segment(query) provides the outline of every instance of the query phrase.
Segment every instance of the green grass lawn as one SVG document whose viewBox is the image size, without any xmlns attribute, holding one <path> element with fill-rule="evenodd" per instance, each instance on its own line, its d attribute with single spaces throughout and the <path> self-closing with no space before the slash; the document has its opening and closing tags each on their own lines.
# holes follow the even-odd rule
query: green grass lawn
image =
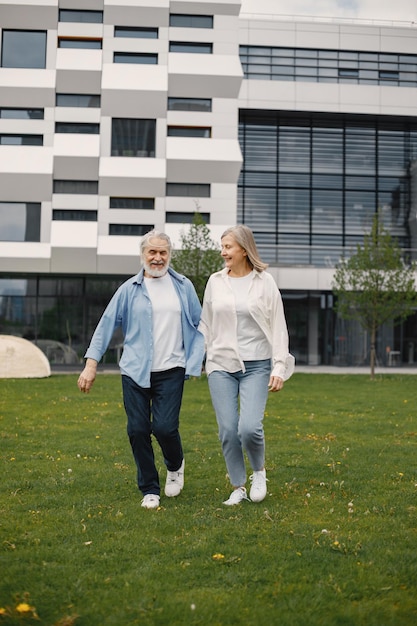
<svg viewBox="0 0 417 626">
<path fill-rule="evenodd" d="M 0 515 L 0 624 L 41 624 L 47 626 L 214 625 L 275 626 L 414 626 L 417 622 L 417 377 L 404 375 L 378 376 L 374 382 L 366 375 L 323 375 L 295 374 L 280 394 L 270 394 L 266 412 L 268 496 L 261 504 L 245 502 L 235 508 L 221 505 L 230 493 L 206 379 L 187 381 L 180 425 L 186 458 L 186 485 L 179 498 L 162 498 L 159 510 L 143 510 L 136 485 L 134 464 L 127 438 L 119 375 L 100 374 L 90 395 L 84 396 L 76 389 L 76 375 L 60 375 L 38 380 L 0 380 L 1 488 Z M 166 475 L 158 447 L 154 446 L 163 483 Z"/>
</svg>

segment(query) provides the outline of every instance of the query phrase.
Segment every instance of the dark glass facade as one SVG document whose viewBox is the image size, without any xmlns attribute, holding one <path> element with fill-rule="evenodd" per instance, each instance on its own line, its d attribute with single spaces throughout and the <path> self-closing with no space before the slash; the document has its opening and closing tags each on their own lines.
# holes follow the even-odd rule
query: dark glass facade
<svg viewBox="0 0 417 626">
<path fill-rule="evenodd" d="M 362 242 L 364 233 L 368 232 L 374 214 L 379 211 L 385 227 L 393 234 L 404 249 L 417 248 L 417 242 L 411 237 L 410 222 L 411 195 L 410 166 L 417 157 L 417 122 L 415 118 L 370 117 L 361 115 L 307 114 L 292 112 L 258 112 L 242 111 L 240 117 L 240 142 L 244 160 L 239 182 L 238 221 L 252 228 L 263 256 L 269 264 L 296 265 L 333 266 L 341 256 Z"/>
<path fill-rule="evenodd" d="M 85 351 L 96 326 L 113 293 L 128 276 L 113 276 L 87 277 L 40 275 L 30 277 L 17 275 L 9 276 L 3 275 L 0 279 L 0 334 L 20 336 L 38 343 L 43 347 L 45 340 L 56 341 L 71 347 L 81 359 Z M 122 337 L 116 333 L 105 358 L 107 362 L 116 362 L 116 351 Z"/>
<path fill-rule="evenodd" d="M 417 251 L 415 201 L 412 196 L 411 169 L 417 158 L 417 122 L 415 118 L 382 117 L 273 111 L 241 111 L 239 132 L 243 161 L 238 188 L 238 222 L 246 224 L 253 230 L 262 258 L 272 266 L 334 267 L 340 258 L 356 248 L 370 228 L 374 214 L 379 211 L 385 227 L 397 239 L 407 259 Z M 357 323 L 342 320 L 336 317 L 332 292 L 286 290 L 282 292 L 291 341 L 291 349 L 299 364 L 364 365 L 369 362 L 369 338 Z M 400 363 L 413 364 L 417 357 L 417 313 L 401 324 L 389 323 L 379 330 L 377 340 L 378 365 L 389 365 L 389 354 L 394 351 Z"/>
<path fill-rule="evenodd" d="M 260 80 L 296 81 L 372 85 L 384 85 L 404 87 L 417 87 L 417 55 L 362 51 L 301 48 L 258 46 L 240 46 L 240 56 L 245 78 Z"/>
</svg>

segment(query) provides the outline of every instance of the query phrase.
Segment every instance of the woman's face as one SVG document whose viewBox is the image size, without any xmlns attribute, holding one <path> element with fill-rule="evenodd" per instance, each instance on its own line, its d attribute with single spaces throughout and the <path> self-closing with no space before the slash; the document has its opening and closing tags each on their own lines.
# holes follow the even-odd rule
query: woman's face
<svg viewBox="0 0 417 626">
<path fill-rule="evenodd" d="M 246 271 L 249 266 L 246 252 L 236 241 L 232 234 L 224 236 L 221 240 L 221 255 L 225 261 L 225 265 L 229 270 L 229 272 L 239 274 L 244 270 Z"/>
</svg>

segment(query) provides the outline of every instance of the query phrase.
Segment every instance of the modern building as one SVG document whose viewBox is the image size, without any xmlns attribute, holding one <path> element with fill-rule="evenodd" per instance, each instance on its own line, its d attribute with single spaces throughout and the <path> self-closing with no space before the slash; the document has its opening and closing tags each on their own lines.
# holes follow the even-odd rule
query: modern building
<svg viewBox="0 0 417 626">
<path fill-rule="evenodd" d="M 65 343 L 81 355 L 105 305 L 119 283 L 139 270 L 139 237 L 154 227 L 169 233 L 177 247 L 196 210 L 203 215 L 215 240 L 231 224 L 244 223 L 252 228 L 262 255 L 282 292 L 291 336 L 291 348 L 300 363 L 360 364 L 368 360 L 368 338 L 357 326 L 336 318 L 331 286 L 335 263 L 364 237 L 377 210 L 409 258 L 417 258 L 417 31 L 413 23 L 373 23 L 244 14 L 239 0 L 0 0 L 0 333 Z M 381 362 L 417 362 L 417 313 L 398 326 L 386 325 L 378 337 L 378 356 Z M 119 341 L 115 337 L 113 358 Z"/>
</svg>

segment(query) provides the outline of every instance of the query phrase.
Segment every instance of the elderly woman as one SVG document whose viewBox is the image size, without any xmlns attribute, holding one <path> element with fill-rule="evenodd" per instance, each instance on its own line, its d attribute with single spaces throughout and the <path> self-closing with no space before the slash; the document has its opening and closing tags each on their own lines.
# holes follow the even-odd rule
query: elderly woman
<svg viewBox="0 0 417 626">
<path fill-rule="evenodd" d="M 225 505 L 235 505 L 247 499 L 244 451 L 246 451 L 252 469 L 250 495 L 250 501 L 261 502 L 266 497 L 265 444 L 263 420 L 268 391 L 277 392 L 283 388 L 284 382 L 292 372 L 294 361 L 288 350 L 288 334 L 281 296 L 272 276 L 265 271 L 267 265 L 261 261 L 252 232 L 247 226 L 239 225 L 226 230 L 221 239 L 221 253 L 225 263 L 224 269 L 211 275 L 205 291 L 200 329 L 204 335 L 206 346 L 206 369 L 212 401 L 216 416 L 222 449 L 233 490 Z"/>
</svg>

